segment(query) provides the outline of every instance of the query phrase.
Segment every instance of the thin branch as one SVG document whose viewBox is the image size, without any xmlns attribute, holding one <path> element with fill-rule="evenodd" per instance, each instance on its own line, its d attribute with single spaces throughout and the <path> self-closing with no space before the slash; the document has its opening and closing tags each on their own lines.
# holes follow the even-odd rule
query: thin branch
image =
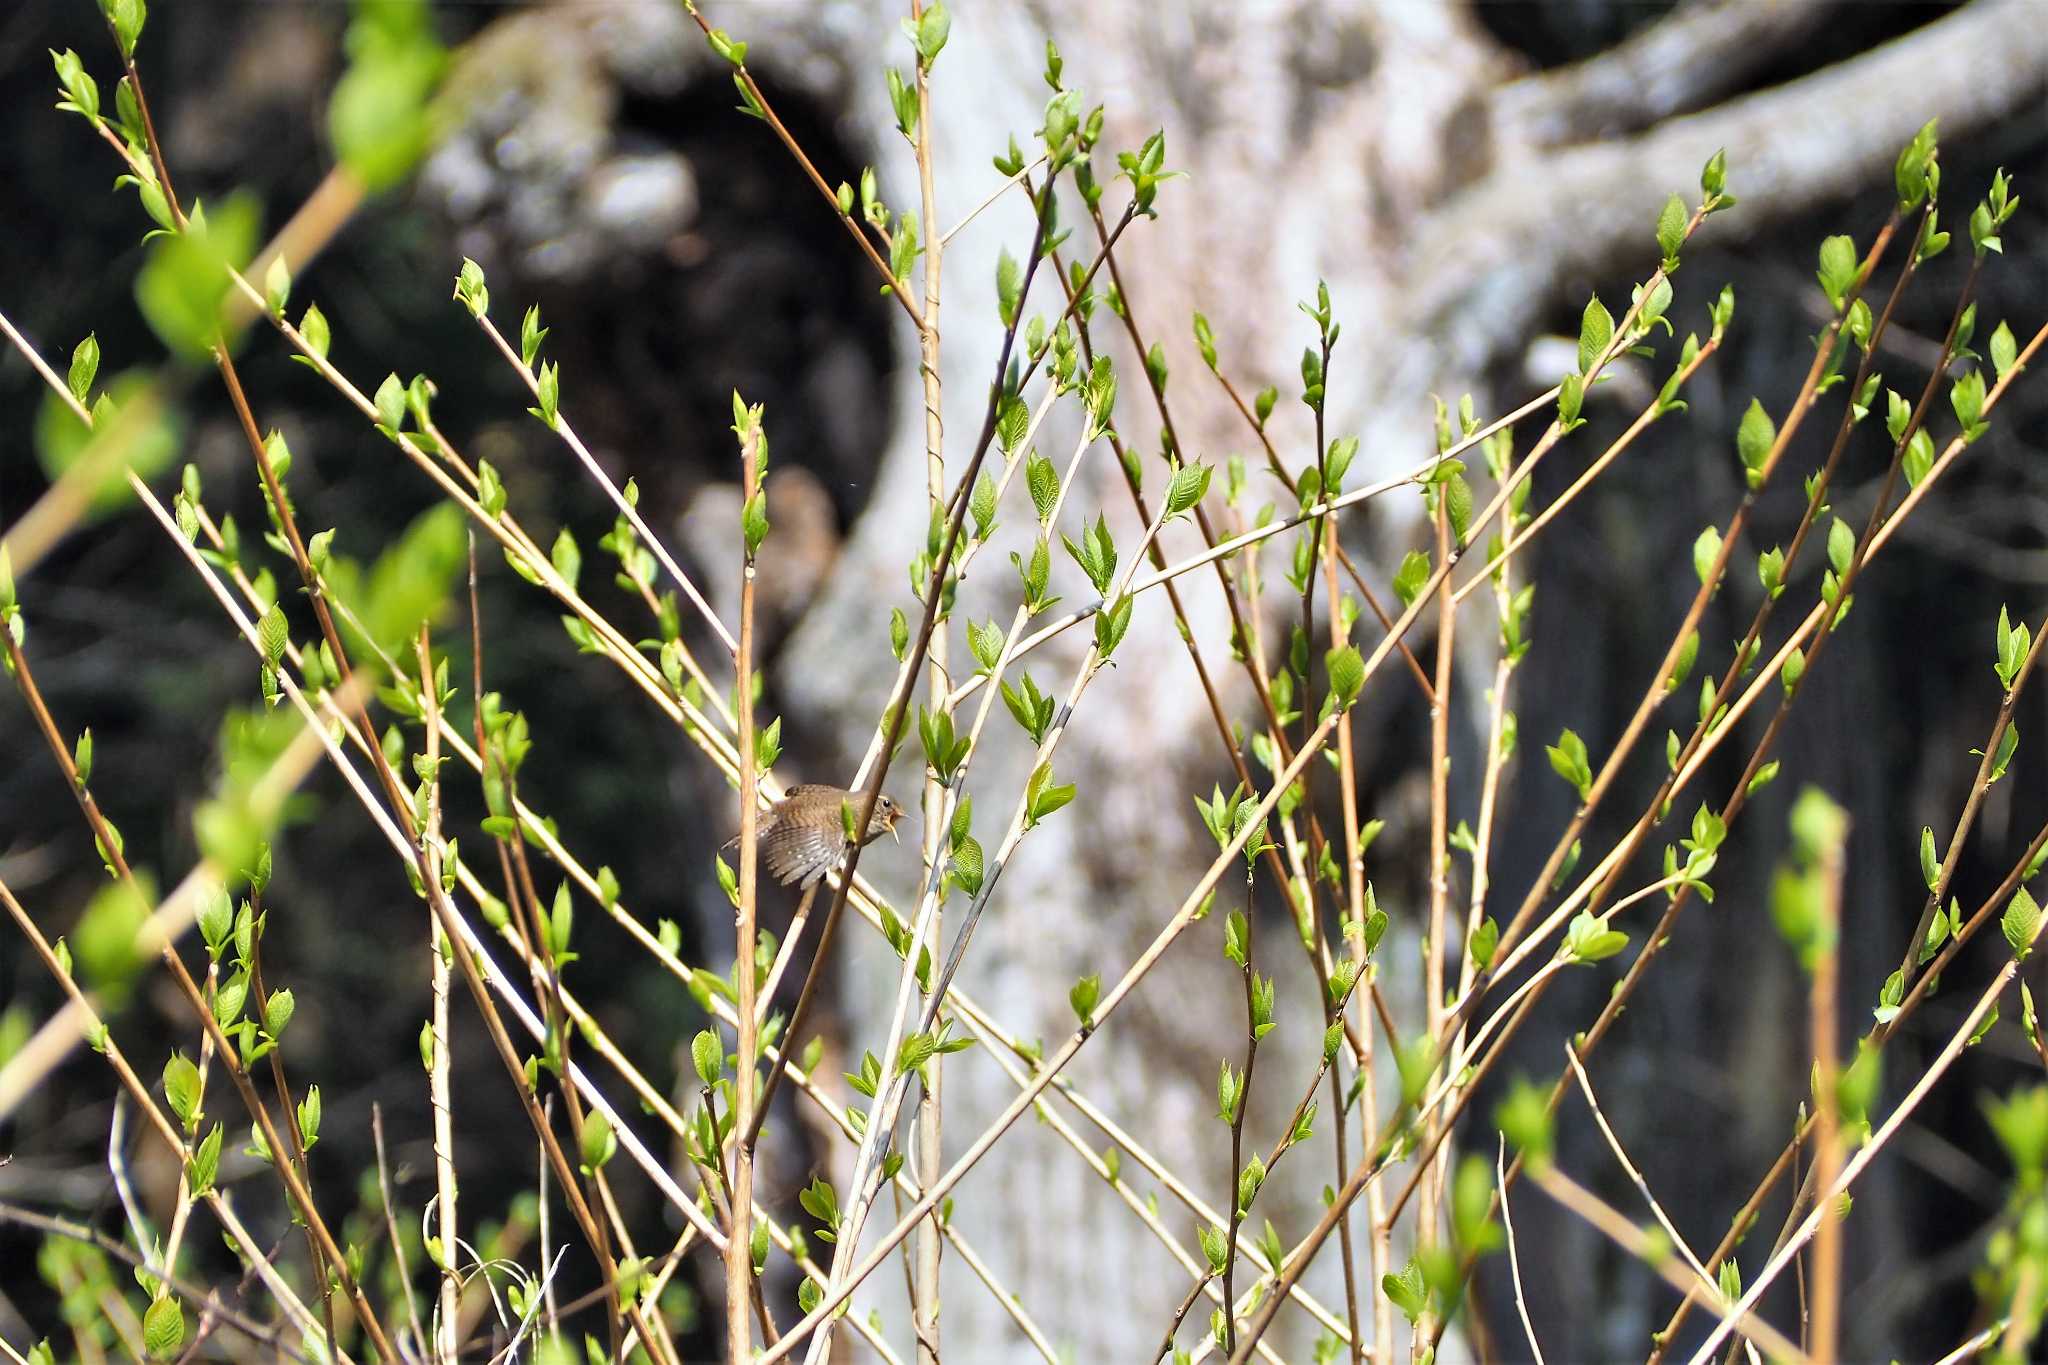
<svg viewBox="0 0 2048 1365">
<path fill-rule="evenodd" d="M 1831 1189 L 1842 1170 L 1843 1152 L 1838 1093 L 1838 943 L 1843 875 L 1843 837 L 1832 838 L 1821 852 L 1820 938 L 1810 994 L 1811 1038 L 1817 1069 L 1815 1084 L 1816 1116 L 1814 1179 L 1818 1188 Z M 1810 1294 L 1811 1307 L 1809 1349 L 1817 1361 L 1835 1361 L 1839 1341 L 1843 1245 L 1842 1216 L 1832 1209 L 1822 1221 L 1815 1241 Z"/>
<path fill-rule="evenodd" d="M 789 1331 L 781 1343 L 762 1357 L 760 1365 L 785 1357 L 794 1346 L 830 1316 L 924 1216 L 928 1215 L 1025 1112 L 1138 984 L 1192 921 L 1230 861 L 1239 855 L 1253 828 L 1267 818 L 1283 793 L 1331 735 L 1335 720 L 1334 714 L 1315 731 L 1313 745 L 1303 747 L 1280 774 L 1242 829 L 1235 835 L 1147 949 L 1097 1006 L 1094 1026 L 1079 1029 L 1044 1066 L 1027 1089 L 1021 1092 L 911 1208 L 909 1214 L 884 1236 L 879 1245 L 824 1294 L 819 1304 Z"/>
<path fill-rule="evenodd" d="M 739 896 L 734 967 L 738 1015 L 734 1113 L 736 1134 L 752 1132 L 755 1120 L 758 1040 L 755 998 L 758 979 L 756 922 L 759 862 L 759 775 L 753 696 L 756 550 L 750 535 L 743 540 L 740 632 L 735 658 L 740 771 Z M 753 1206 L 753 1144 L 735 1142 L 729 1199 L 733 1222 L 725 1256 L 727 1340 L 731 1360 L 745 1362 L 752 1352 L 750 1308 L 754 1281 L 750 1226 Z M 759 494 L 761 415 L 758 406 L 745 414 L 739 433 L 745 503 L 750 507 Z"/>
<path fill-rule="evenodd" d="M 938 238 L 938 245 L 942 248 L 950 244 L 953 237 L 1012 188 L 1022 183 L 1046 161 L 1046 154 L 1040 153 L 1027 164 L 1002 182 L 958 222 Z"/>
<path fill-rule="evenodd" d="M 1530 1176 L 1542 1191 L 1642 1261 L 1669 1284 L 1683 1291 L 1710 1294 L 1716 1302 L 1726 1304 L 1717 1286 L 1698 1279 L 1675 1266 L 1640 1228 L 1553 1166 L 1545 1165 Z M 1812 1365 L 1815 1360 L 1744 1305 L 1734 1310 L 1734 1316 L 1739 1319 L 1742 1332 L 1778 1359 Z"/>
<path fill-rule="evenodd" d="M 278 1326 L 259 1323 L 239 1310 L 219 1301 L 217 1292 L 182 1279 L 145 1259 L 120 1241 L 86 1225 L 0 1201 L 0 1223 L 11 1224 L 90 1245 L 132 1267 L 160 1279 L 185 1300 L 202 1306 L 261 1348 L 302 1363 L 308 1358 L 285 1340 Z"/>
<path fill-rule="evenodd" d="M 626 519 L 731 654 L 736 654 L 739 646 L 716 613 L 659 538 L 646 523 L 634 504 L 605 472 L 565 417 L 558 412 L 551 427 L 578 459 L 593 481 L 602 489 L 622 517 Z M 539 398 L 538 375 L 513 348 L 485 312 L 475 312 L 474 319 L 507 361 L 519 374 L 532 394 Z"/>
<path fill-rule="evenodd" d="M 407 1313 L 414 1341 L 424 1344 L 428 1339 L 419 1318 L 410 1269 L 407 1263 L 394 1208 L 380 1103 L 373 1101 L 371 1108 L 371 1126 L 376 1162 L 381 1209 L 396 1271 L 407 1309 Z"/>
<path fill-rule="evenodd" d="M 1568 1066 L 1585 1096 L 1589 1109 L 1615 1157 L 1674 1246 L 1701 1280 L 1711 1282 L 1712 1278 L 1649 1188 L 1643 1174 L 1630 1160 L 1599 1105 L 1577 1050 L 1568 1039 L 1565 1048 Z M 1506 1194 L 1504 1181 L 1501 1188 L 1501 1203 L 1505 1211 Z"/>
<path fill-rule="evenodd" d="M 1542 1353 L 1528 1310 L 1520 1272 L 1517 1245 L 1507 1195 L 1507 1177 L 1504 1167 L 1505 1139 L 1501 1138 L 1496 1161 L 1496 1185 L 1505 1233 L 1516 1307 L 1535 1365 L 1544 1365 Z"/>
<path fill-rule="evenodd" d="M 1973 1037 L 1980 1022 L 2015 977 L 2019 963 L 2010 959 L 1980 996 L 1961 1025 L 1877 1131 L 1844 1166 L 1838 1178 L 1827 1185 L 1795 1233 L 1766 1264 L 1694 1354 L 1690 1365 L 1705 1365 L 1741 1316 L 1749 1312 L 1794 1256 L 1813 1237 L 1823 1219 L 1835 1216 L 1834 1203 L 1855 1181 L 1923 1101 Z M 2038 940 L 2048 916 L 2035 926 L 2034 940 Z"/>
</svg>

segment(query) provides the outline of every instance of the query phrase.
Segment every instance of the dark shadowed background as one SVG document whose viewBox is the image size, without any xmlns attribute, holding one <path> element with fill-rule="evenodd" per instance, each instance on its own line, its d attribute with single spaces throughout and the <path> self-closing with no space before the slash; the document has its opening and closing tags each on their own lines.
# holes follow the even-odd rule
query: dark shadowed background
<svg viewBox="0 0 2048 1365">
<path fill-rule="evenodd" d="M 1309 336 L 1292 308 L 1320 274 L 1346 327 L 1332 410 L 1383 473 L 1427 452 L 1428 393 L 1473 390 L 1483 415 L 1555 382 L 1546 335 L 1571 336 L 1589 291 L 1619 311 L 1654 262 L 1650 223 L 1672 190 L 1692 195 L 1699 143 L 1729 146 L 1730 188 L 1742 199 L 1687 250 L 1671 315 L 1702 330 L 1709 301 L 1731 282 L 1737 326 L 1689 400 L 1520 563 L 1543 586 L 1518 683 L 1523 756 L 1506 793 L 1494 883 L 1518 899 L 1570 814 L 1570 791 L 1540 761 L 1539 742 L 1568 725 L 1606 753 L 1694 590 L 1691 540 L 1741 495 L 1731 435 L 1752 394 L 1781 414 L 1789 404 L 1827 306 L 1813 280 L 1822 238 L 1847 231 L 1865 246 L 1890 206 L 1890 157 L 1915 125 L 1943 117 L 1943 221 L 1958 243 L 1920 272 L 1878 366 L 1891 386 L 1916 395 L 1969 266 L 1962 222 L 2002 165 L 2025 203 L 1978 285 L 1978 347 L 2000 318 L 2024 339 L 2048 307 L 2048 9 L 2039 4 L 962 5 L 939 99 L 962 111 L 944 165 L 950 221 L 992 188 L 1001 130 L 1035 127 L 1044 88 L 1033 89 L 1049 31 L 1131 144 L 1163 122 L 1170 161 L 1195 173 L 1127 249 L 1150 334 L 1168 338 L 1176 395 L 1200 381 L 1186 315 L 1208 311 L 1245 388 L 1279 384 L 1294 421 L 1292 358 Z M 661 2 L 540 6 L 542 20 L 503 32 L 512 5 L 450 3 L 435 10 L 449 42 L 495 43 L 475 121 L 410 186 L 369 203 L 318 262 L 298 274 L 333 324 L 335 361 L 368 389 L 388 369 L 438 385 L 436 417 L 502 471 L 523 523 L 544 541 L 569 525 L 583 543 L 593 602 L 616 619 L 647 625 L 594 548 L 612 513 L 452 299 L 463 255 L 488 269 L 499 317 L 538 302 L 579 430 L 715 592 L 731 593 L 731 392 L 766 404 L 779 472 L 766 713 L 783 715 L 792 779 L 847 780 L 886 681 L 890 604 L 912 607 L 901 563 L 923 531 L 915 343 L 838 226 L 760 128 L 735 114 L 729 71 L 707 59 Z M 1860 587 L 1780 746 L 1785 777 L 1752 805 L 1723 854 L 1714 906 L 1694 906 L 1659 971 L 1599 1058 L 1603 1101 L 1666 1206 L 1696 1246 L 1710 1245 L 1788 1134 L 1805 1087 L 1805 984 L 1766 911 L 1800 786 L 1817 783 L 1850 809 L 1842 1014 L 1852 1037 L 1921 905 L 1913 848 L 1960 810 L 1997 703 L 1991 636 L 2000 604 L 2037 625 L 2048 602 L 2048 383 L 2027 383 Z M 193 804 L 206 795 L 228 709 L 254 699 L 258 670 L 152 521 L 131 505 L 70 536 L 27 580 L 30 648 L 58 721 L 97 737 L 96 790 L 127 836 L 127 855 L 162 885 L 194 860 Z M 368 1114 L 381 1105 L 407 1208 L 431 1194 L 430 1115 L 415 1040 L 429 1004 L 421 906 L 331 772 L 277 846 L 267 970 L 292 985 L 294 1075 L 321 1082 L 325 1134 L 312 1163 L 321 1202 L 368 1242 L 376 1209 Z M 684 926 L 684 956 L 723 968 L 731 920 L 708 856 L 733 828 L 732 798 L 613 670 L 575 653 L 555 610 L 486 553 L 481 605 L 488 684 L 536 717 L 523 789 L 590 866 L 610 865 L 643 915 Z M 1120 969 L 1159 916 L 1139 909 L 1193 880 L 1206 839 L 1185 797 L 1226 772 L 1206 728 L 1164 735 L 1124 774 L 1118 737 L 1191 688 L 1172 634 L 1158 622 L 1109 681 L 1074 759 L 1094 832 L 1053 832 L 1042 918 L 989 942 L 978 986 L 1017 1011 L 1024 1034 L 1063 1028 L 1066 986 L 1089 963 Z M 144 221 L 80 120 L 56 114 L 48 48 L 107 67 L 107 40 L 90 0 L 20 0 L 0 11 L 0 306 L 58 366 L 89 330 L 106 376 L 164 362 L 132 299 Z M 2028 1074 L 2030 1059 L 2008 1020 L 1960 1063 L 1873 1170 L 1848 1236 L 1846 1357 L 1928 1359 L 1951 1347 L 1978 1318 L 1970 1281 L 2008 1174 L 1978 1096 Z M 329 3 L 157 0 L 142 54 L 165 144 L 184 196 L 254 189 L 273 228 L 330 166 L 323 110 L 341 61 L 345 7 Z M 752 60 L 828 181 L 885 156 L 895 197 L 910 202 L 902 149 L 881 97 L 895 16 L 863 5 L 726 5 Z M 245 383 L 295 453 L 293 496 L 365 554 L 433 502 L 432 488 L 265 332 L 243 346 Z M 1610 1242 L 1535 1197 L 1516 1204 L 1525 1280 L 1539 1337 L 1562 1360 L 1638 1357 L 1676 1299 Z M 976 1230 L 1028 1289 L 1056 1251 L 1008 1224 L 1098 1219 L 1097 1255 L 1130 1260 L 1143 1302 L 1162 1301 L 1128 1341 L 1093 1323 L 1083 1295 L 1043 1312 L 1084 1359 L 1136 1359 L 1186 1285 L 1093 1185 L 1023 1173 L 974 1186 Z M 113 1084 L 82 1050 L 0 1124 L 0 1200 L 120 1229 L 105 1160 Z M 13 693 L 0 700 L 0 873 L 54 937 L 103 883 L 90 839 Z M 1410 918 L 1425 901 L 1427 712 L 1403 675 L 1391 670 L 1366 697 L 1361 808 L 1388 821 L 1372 871 L 1381 904 Z M 533 1258 L 517 1200 L 533 1181 L 533 1152 L 517 1104 L 460 999 L 456 1074 L 467 1078 L 456 1110 L 465 1217 L 514 1220 L 507 1252 Z M 589 929 L 575 969 L 608 1032 L 660 1086 L 689 1088 L 687 1043 L 703 1016 L 623 935 Z M 1129 1025 L 1142 1073 L 1104 1060 L 1119 1113 L 1145 1131 L 1147 1114 L 1207 1109 L 1217 1042 L 1164 997 Z M 1967 906 L 2008 869 L 2048 812 L 2048 689 L 2025 699 L 2013 776 L 1997 786 L 1956 874 Z M 988 279 L 999 243 L 1023 254 L 1018 216 L 992 215 L 955 274 L 966 302 L 949 313 L 948 433 L 972 433 L 986 381 Z M 232 414 L 209 372 L 182 390 L 182 451 L 205 477 L 208 505 L 260 525 L 262 503 Z M 20 516 L 44 488 L 38 378 L 10 351 L 0 356 L 0 526 Z M 0 1223 L 0 1337 L 42 1337 L 59 1319 L 32 1234 Z M 1592 1018 L 1614 973 L 1584 972 L 1549 994 L 1503 1078 L 1556 1075 L 1558 1040 Z M 1958 48 L 1929 55 L 1927 88 L 1857 84 L 1855 63 L 1982 23 L 2006 41 L 1978 41 L 1974 102 L 1951 93 Z M 57 1005 L 58 993 L 12 932 L 0 939 L 0 1067 Z M 194 1042 L 182 1002 L 144 971 L 114 1021 L 116 1035 L 144 1060 Z M 1560 1162 L 1620 1207 L 1635 1208 L 1625 1179 L 1575 1100 L 1560 1119 Z M 967 1361 L 1023 1358 L 977 1289 L 949 1282 L 947 1331 Z M 1540 471 L 1534 505 L 1560 492 L 1636 409 L 1614 398 Z M 1420 540 L 1413 499 L 1347 529 L 1381 579 Z M 1836 512 L 1860 529 L 1884 471 L 1879 432 L 1862 432 L 1837 479 Z M 1702 653 L 1724 664 L 1756 605 L 1754 576 L 1742 568 L 1709 610 Z M 1960 1017 L 1940 997 L 1892 1045 L 1888 1078 L 1912 1076 Z M 879 1035 L 881 985 L 836 981 L 832 1001 L 854 1058 Z M 1661 774 L 1660 742 L 1587 833 L 1589 852 L 1618 838 Z M 1523 1351 L 1504 1269 L 1488 1263 L 1475 1299 L 1498 1355 Z M 1788 537 L 1803 507 L 1795 477 L 1762 502 L 1743 564 Z M 276 1238 L 285 1230 L 274 1187 L 247 1161 L 229 1163 L 243 1215 Z M 1189 397 L 1193 448 L 1214 460 L 1246 445 L 1208 395 Z M 1452 759 L 1477 771 L 1487 668 L 1457 700 Z M 769 1163 L 772 1190 L 833 1159 L 798 1122 Z M 618 1164 L 631 1221 L 644 1245 L 674 1236 L 658 1195 Z M 1222 1188 L 1221 1126 L 1161 1138 Z M 1703 795 L 1718 801 L 1761 731 L 1762 716 L 1710 767 Z M 1943 984 L 1952 999 L 1999 965 L 2004 946 L 1980 942 Z M 1816 417 L 1787 457 L 1802 475 L 1824 456 L 1834 408 Z M 195 1278 L 232 1275 L 210 1236 L 191 1249 Z M 466 624 L 442 637 L 458 680 L 470 671 Z M 715 1262 L 691 1262 L 689 1291 L 715 1305 Z M 1123 417 L 1152 442 L 1150 415 L 1128 383 Z M 164 1207 L 175 1173 L 143 1169 L 152 1207 Z M 474 824 L 476 792 L 454 784 L 452 819 Z M 1293 1196 L 1297 1237 L 1326 1169 Z M 912 854 L 878 854 L 906 887 Z M 717 1353 L 714 1311 L 690 1344 Z"/>
</svg>

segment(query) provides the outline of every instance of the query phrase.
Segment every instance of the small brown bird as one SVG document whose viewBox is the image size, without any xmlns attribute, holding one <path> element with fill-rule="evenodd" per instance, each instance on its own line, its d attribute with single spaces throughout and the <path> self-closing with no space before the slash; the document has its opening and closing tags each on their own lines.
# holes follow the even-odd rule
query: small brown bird
<svg viewBox="0 0 2048 1365">
<path fill-rule="evenodd" d="M 761 818 L 757 836 L 761 857 L 770 875 L 781 884 L 809 888 L 838 860 L 846 846 L 842 805 L 851 804 L 857 816 L 863 794 L 827 784 L 797 784 Z M 871 843 L 886 832 L 894 836 L 902 808 L 885 794 L 878 797 L 861 844 Z"/>
</svg>

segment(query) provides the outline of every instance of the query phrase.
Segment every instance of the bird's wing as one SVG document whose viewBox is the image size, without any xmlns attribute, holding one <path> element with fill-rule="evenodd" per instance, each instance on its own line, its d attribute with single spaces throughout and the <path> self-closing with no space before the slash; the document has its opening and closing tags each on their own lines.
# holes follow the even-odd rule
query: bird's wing
<svg viewBox="0 0 2048 1365">
<path fill-rule="evenodd" d="M 817 881 L 839 856 L 843 843 L 836 826 L 830 833 L 808 828 L 794 821 L 777 821 L 761 835 L 760 854 L 771 875 L 782 885 L 796 884 L 806 887 Z"/>
</svg>

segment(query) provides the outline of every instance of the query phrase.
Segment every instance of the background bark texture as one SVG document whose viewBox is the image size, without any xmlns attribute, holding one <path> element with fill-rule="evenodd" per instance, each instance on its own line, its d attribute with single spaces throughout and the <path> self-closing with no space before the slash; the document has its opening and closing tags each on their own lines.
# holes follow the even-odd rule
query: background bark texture
<svg viewBox="0 0 2048 1365">
<path fill-rule="evenodd" d="M 1737 327 L 1688 411 L 1664 423 L 1536 549 L 1529 571 L 1544 584 L 1516 702 L 1523 735 L 1493 881 L 1518 898 L 1571 810 L 1537 745 L 1572 725 L 1598 755 L 1653 669 L 1693 586 L 1685 546 L 1739 496 L 1734 424 L 1752 394 L 1783 411 L 1826 303 L 1811 282 L 1821 238 L 1846 231 L 1866 244 L 1888 207 L 1894 154 L 1927 119 L 1942 135 L 1945 227 L 1962 218 L 1996 165 L 2015 171 L 2028 225 L 2048 179 L 2048 24 L 2036 4 L 1870 5 L 1550 1 L 1516 7 L 1364 0 L 1036 0 L 959 6 L 952 39 L 934 73 L 935 158 L 941 223 L 950 226 L 995 186 L 989 158 L 1039 125 L 1047 91 L 1039 76 L 1049 35 L 1066 55 L 1067 81 L 1110 106 L 1104 146 L 1132 146 L 1163 125 L 1170 166 L 1187 171 L 1119 247 L 1126 301 L 1168 359 L 1180 438 L 1189 455 L 1219 462 L 1249 440 L 1190 344 L 1189 312 L 1213 322 L 1224 368 L 1247 390 L 1279 384 L 1282 453 L 1313 459 L 1297 357 L 1313 337 L 1294 305 L 1326 279 L 1344 330 L 1330 373 L 1330 432 L 1363 438 L 1355 482 L 1411 467 L 1432 450 L 1430 396 L 1470 393 L 1483 416 L 1556 382 L 1589 292 L 1618 312 L 1655 262 L 1652 222 L 1725 147 L 1736 210 L 1714 217 L 1687 252 L 1672 312 L 1682 335 L 1732 280 Z M 766 403 L 777 472 L 765 714 L 783 714 L 790 780 L 848 781 L 891 676 L 886 621 L 926 527 L 917 343 L 810 191 L 758 126 L 732 113 L 728 72 L 668 5 L 448 7 L 450 37 L 476 29 L 473 119 L 401 197 L 376 204 L 308 279 L 335 323 L 337 355 L 379 372 L 431 367 L 447 424 L 506 471 L 514 502 L 555 510 L 589 545 L 610 515 L 520 411 L 524 401 L 445 299 L 464 254 L 487 266 L 495 295 L 546 312 L 551 352 L 573 376 L 578 428 L 621 475 L 629 472 L 726 604 L 734 520 L 729 391 Z M 1945 829 L 1994 702 L 1988 644 L 1998 601 L 2038 620 L 2048 582 L 2039 384 L 2003 420 L 1858 601 L 1783 744 L 1786 781 L 1748 813 L 1717 877 L 1719 904 L 1682 921 L 1682 941 L 1593 1078 L 1628 1146 L 1696 1245 L 1709 1242 L 1781 1144 L 1804 1088 L 1804 985 L 1769 926 L 1764 894 L 1800 782 L 1812 781 L 1851 807 L 1856 829 L 1843 972 L 1853 1027 L 1919 908 L 1911 841 L 1923 822 Z M 1081 974 L 1117 974 L 1149 939 L 1212 852 L 1188 794 L 1229 784 L 1211 720 L 1163 602 L 1141 602 L 1117 668 L 1093 689 L 1057 765 L 1081 797 L 1031 836 L 1007 874 L 961 980 L 1017 1034 L 1055 1039 L 1071 1026 L 1066 988 Z M 113 523 L 68 547 L 46 570 L 45 686 L 92 721 L 150 861 L 181 867 L 215 717 L 249 680 L 188 584 L 137 585 L 164 572 L 150 528 Z M 500 641 L 489 663 L 576 728 L 541 733 L 530 780 L 651 910 L 689 921 L 699 943 L 730 938 L 707 853 L 731 832 L 731 794 L 651 724 L 609 674 L 581 665 L 543 607 L 499 573 L 484 598 Z M 370 1106 L 423 1135 L 425 1098 L 409 1065 L 426 970 L 396 866 L 335 881 L 359 830 L 335 807 L 279 856 L 284 932 L 302 987 L 301 1043 L 341 1078 L 328 1089 L 328 1177 L 341 1191 Z M 83 6 L 33 0 L 0 17 L 0 300 L 52 351 L 97 327 L 111 367 L 153 355 L 126 296 L 130 227 L 96 198 L 106 176 L 48 112 L 44 51 L 96 40 Z M 1021 1124 L 959 1190 L 956 1219 L 1079 1361 L 1146 1359 L 1187 1283 L 1141 1225 L 1041 1125 Z M 1972 1097 L 2011 1062 L 1988 1043 L 1874 1175 L 1849 1237 L 1847 1356 L 1925 1358 L 1954 1342 L 2003 1170 Z M 172 160 L 209 195 L 239 182 L 261 186 L 274 218 L 324 165 L 317 111 L 338 59 L 328 7 L 159 4 L 152 18 Z M 1213 1118 L 1217 1059 L 1237 1055 L 1243 1029 L 1218 926 L 1203 925 L 1149 980 L 1073 1073 L 1076 1083 L 1220 1205 L 1229 1179 L 1227 1130 Z M 904 64 L 895 13 L 857 3 L 736 5 L 713 17 L 752 45 L 749 59 L 831 181 L 875 161 L 892 204 L 915 202 L 912 163 L 890 126 L 880 70 Z M 1535 1329 L 1553 1360 L 1632 1356 L 1672 1299 L 1641 1266 L 1534 1198 L 1516 1202 Z M 1396 917 L 1384 971 L 1398 1008 L 1416 1012 L 1428 712 L 1404 672 L 1379 677 L 1361 709 L 1362 810 L 1388 822 L 1370 863 L 1380 902 Z M 293 365 L 252 357 L 322 523 L 395 526 L 425 502 Z M 999 340 L 993 291 L 999 249 L 1022 257 L 1030 219 L 1021 197 L 991 207 L 945 255 L 944 412 L 951 472 L 980 421 Z M 51 906 L 77 904 L 91 888 L 55 779 L 33 760 L 0 770 L 0 863 Z M 91 1211 L 104 1108 L 63 1116 L 66 1094 L 104 1095 L 89 1057 L 16 1120 L 0 1191 L 63 1190 Z M 684 1075 L 696 1017 L 671 986 L 622 953 L 613 1033 L 659 1076 Z M 856 930 L 841 940 L 828 1075 L 879 1048 L 896 962 Z M 1306 1076 L 1321 1029 L 1308 1016 L 1315 989 L 1278 900 L 1259 907 L 1262 959 L 1279 974 L 1282 1021 L 1260 1079 Z M 1927 271 L 1880 362 L 1894 385 L 1917 389 L 1965 266 L 1956 248 Z M 962 1363 L 1022 1359 L 1014 1327 L 954 1260 L 944 1293 L 946 1356 Z M 486 1140 L 515 1119 L 508 1100 L 465 1096 L 464 1196 L 477 1206 L 529 1178 L 517 1152 L 495 1165 Z M 2038 777 L 2000 784 L 1961 885 L 1988 884 L 2043 812 Z M 2048 254 L 2030 225 L 1986 279 L 1978 335 L 2048 298 Z M 1382 582 L 1421 539 L 1420 500 L 1402 495 L 1346 522 L 1346 543 Z M 1610 978 L 1588 973 L 1554 993 L 1526 1033 L 1530 1074 L 1554 1075 L 1558 1040 L 1593 1014 Z M 973 1053 L 946 1064 L 947 1132 L 970 1135 L 1015 1092 Z M 962 586 L 956 620 L 1008 617 L 1019 514 Z M 1260 1213 L 1297 1238 L 1320 1211 L 1327 1140 L 1261 1198 Z M 190 456 L 250 504 L 226 408 L 191 398 Z M 1229 624 L 1213 580 L 1191 578 L 1184 597 L 1229 705 L 1252 707 L 1221 646 Z M 1575 1100 L 1560 1121 L 1561 1160 L 1621 1207 L 1633 1207 Z M 1009 810 L 1029 755 L 1006 725 L 976 758 L 983 811 Z M 844 1150 L 783 1122 L 765 1188 L 792 1188 Z M 1119 343 L 1119 427 L 1139 451 L 1159 447 L 1137 357 Z M 1128 546 L 1137 527 L 1106 451 L 1089 456 L 1079 506 L 1101 506 Z M 1479 683 L 1452 699 L 1454 792 L 1480 753 Z M 1589 401 L 1582 462 L 1633 414 L 1627 376 Z M 0 521 L 23 509 L 41 480 L 16 440 L 0 453 Z M 1522 1348 L 1504 1287 L 1489 1269 L 1476 1292 L 1482 1322 L 1509 1359 Z M 40 1293 L 0 1229 L 0 1330 Z M 916 839 L 870 851 L 861 869 L 906 903 Z M 1753 584 L 1724 593 L 1702 632 L 1723 654 L 1754 608 Z M 1859 526 L 1883 469 L 1853 452 L 1835 503 Z M 31 963 L 7 949 L 0 1000 L 47 1006 Z M 2048 711 L 2037 688 L 2014 771 L 2039 775 Z M 1756 549 L 1790 533 L 1796 488 L 1760 509 Z M 24 368 L 0 359 L 0 410 L 40 401 Z M 177 1011 L 145 990 L 122 1028 L 162 1033 Z M 31 750 L 19 708 L 0 708 L 0 754 Z M 1310 1277 L 1326 1303 L 1341 1295 L 1334 1255 Z M 1640 808 L 1657 774 L 1624 783 L 1616 809 Z M 1481 679 L 1491 628 L 1460 632 Z M 1033 672 L 1071 677 L 1078 638 Z M 878 1276 L 884 1316 L 900 1326 L 895 1276 Z M 914 793 L 914 739 L 889 787 Z M 1327 776 L 1316 783 L 1325 825 L 1340 824 Z M 1538 506 L 1578 471 L 1547 467 Z M 1049 454 L 1072 441 L 1057 419 L 1038 444 Z"/>
</svg>

